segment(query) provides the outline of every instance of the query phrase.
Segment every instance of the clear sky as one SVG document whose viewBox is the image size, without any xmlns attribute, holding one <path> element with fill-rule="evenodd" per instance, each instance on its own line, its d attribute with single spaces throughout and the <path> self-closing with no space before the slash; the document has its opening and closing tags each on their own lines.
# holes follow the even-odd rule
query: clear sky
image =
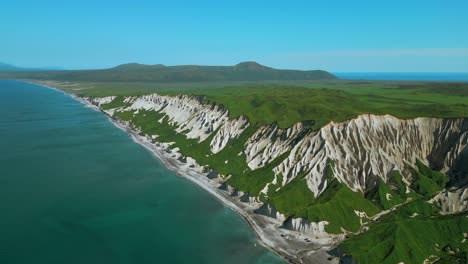
<svg viewBox="0 0 468 264">
<path fill-rule="evenodd" d="M 178 0 L 164 1 L 111 1 L 99 0 L 59 1 L 37 0 L 31 1 L 3 0 L 0 7 L 0 61 L 26 67 L 58 66 L 70 69 L 103 68 L 129 62 L 172 65 L 187 64 L 214 65 L 232 65 L 242 61 L 254 61 L 277 68 L 322 69 L 334 72 L 384 71 L 397 72 L 428 72 L 445 71 L 468 72 L 468 0 L 422 1 L 417 0 L 367 1 L 336 0 L 306 1 L 242 1 L 182 1 Z"/>
</svg>

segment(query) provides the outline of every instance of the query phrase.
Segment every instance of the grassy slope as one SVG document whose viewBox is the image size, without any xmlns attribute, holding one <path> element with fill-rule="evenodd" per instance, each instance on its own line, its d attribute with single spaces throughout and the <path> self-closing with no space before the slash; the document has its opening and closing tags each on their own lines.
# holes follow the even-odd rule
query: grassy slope
<svg viewBox="0 0 468 264">
<path fill-rule="evenodd" d="M 392 190 L 389 185 L 385 184 L 380 178 L 376 189 L 370 193 L 365 196 L 370 200 L 379 205 L 380 209 L 387 210 L 395 206 L 404 202 L 406 195 L 396 190 Z"/>
<path fill-rule="evenodd" d="M 302 212 L 299 212 L 298 215 L 315 222 L 320 221 L 328 221 L 330 224 L 325 228 L 328 232 L 337 234 L 341 232 L 341 227 L 348 231 L 357 232 L 360 227 L 360 218 L 356 215 L 355 211 L 364 212 L 371 217 L 380 211 L 378 207 L 370 201 L 366 199 L 362 193 L 354 192 L 342 184 L 336 184 L 336 187 L 330 190 L 330 194 L 324 193 L 331 196 L 327 199 L 319 199 L 316 203 L 309 206 Z"/>
<path fill-rule="evenodd" d="M 119 107 L 122 107 L 127 105 L 124 101 L 125 98 L 122 96 L 117 96 L 114 100 L 109 103 L 105 104 L 104 104 L 100 107 L 104 110 L 107 110 Z"/>
<path fill-rule="evenodd" d="M 272 123 L 277 121 L 281 127 L 287 127 L 297 122 L 305 120 L 316 120 L 315 130 L 330 121 L 343 121 L 364 113 L 389 114 L 402 118 L 412 118 L 424 116 L 445 117 L 468 117 L 468 83 L 435 83 L 413 82 L 385 82 L 381 81 L 363 82 L 339 80 L 328 81 L 292 82 L 256 83 L 247 83 L 243 82 L 167 84 L 153 83 L 102 83 L 58 84 L 63 90 L 82 95 L 96 96 L 117 95 L 135 95 L 152 93 L 156 92 L 162 94 L 176 94 L 180 93 L 206 96 L 208 101 L 224 105 L 229 109 L 233 118 L 243 113 L 247 115 L 252 123 L 259 125 Z"/>
<path fill-rule="evenodd" d="M 468 243 L 460 243 L 464 238 L 463 233 L 468 232 L 468 221 L 467 214 L 450 216 L 440 216 L 434 207 L 422 200 L 418 200 L 413 202 L 406 204 L 393 213 L 382 218 L 380 221 L 370 225 L 370 231 L 344 241 L 340 246 L 346 253 L 350 254 L 360 263 L 422 263 L 427 257 L 432 255 L 443 258 L 450 261 L 447 263 L 455 263 L 456 257 L 466 261 L 466 253 L 468 249 Z M 449 247 L 455 252 L 450 255 L 446 247 Z M 415 212 L 419 215 L 414 216 Z"/>
<path fill-rule="evenodd" d="M 417 160 L 417 169 L 413 173 L 414 178 L 411 187 L 417 192 L 406 194 L 398 190 L 392 191 L 394 195 L 398 195 L 402 198 L 410 197 L 414 200 L 403 205 L 393 212 L 370 224 L 370 230 L 343 242 L 340 247 L 360 263 L 421 263 L 430 256 L 434 256 L 434 260 L 439 257 L 441 263 L 463 263 L 467 262 L 468 243 L 461 243 L 465 237 L 464 233 L 468 233 L 468 213 L 444 216 L 440 215 L 437 208 L 427 202 L 434 194 L 444 188 L 448 178 L 439 172 L 432 170 Z M 400 177 L 396 174 L 397 183 Z"/>
<path fill-rule="evenodd" d="M 372 216 L 380 211 L 379 207 L 364 197 L 363 193 L 354 192 L 344 185 L 340 183 L 332 177 L 332 173 L 329 166 L 328 177 L 328 185 L 324 192 L 318 197 L 314 197 L 314 195 L 307 186 L 305 179 L 299 176 L 283 188 L 276 192 L 269 193 L 270 197 L 268 201 L 280 212 L 288 216 L 305 218 L 312 222 L 327 221 L 330 223 L 326 226 L 326 232 L 338 234 L 342 232 L 342 228 L 349 231 L 355 232 L 359 230 L 361 224 L 361 220 L 354 211 L 366 212 L 367 215 Z"/>
</svg>

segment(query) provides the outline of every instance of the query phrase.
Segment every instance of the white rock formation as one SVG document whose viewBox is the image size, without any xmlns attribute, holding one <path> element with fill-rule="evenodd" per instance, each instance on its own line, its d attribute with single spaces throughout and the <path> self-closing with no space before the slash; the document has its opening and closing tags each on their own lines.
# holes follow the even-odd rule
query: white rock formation
<svg viewBox="0 0 468 264">
<path fill-rule="evenodd" d="M 273 218 L 277 219 L 278 221 L 283 222 L 285 221 L 287 217 L 279 212 L 269 204 L 267 203 L 263 203 L 262 206 L 255 210 L 255 213 L 267 216 Z"/>
<path fill-rule="evenodd" d="M 190 139 L 197 139 L 201 142 L 207 138 L 224 123 L 229 120 L 229 112 L 219 105 L 211 105 L 203 103 L 203 98 L 184 95 L 174 96 L 164 96 L 154 94 L 144 96 L 127 98 L 124 100 L 132 105 L 124 110 L 136 110 L 140 109 L 151 110 L 162 113 L 168 116 L 169 120 L 169 124 L 173 125 L 177 127 L 176 132 L 183 133 Z"/>
<path fill-rule="evenodd" d="M 304 219 L 300 218 L 288 218 L 283 224 L 282 228 L 298 231 L 302 233 L 303 233 L 314 236 L 316 238 L 325 238 L 330 237 L 330 233 L 329 235 L 325 230 L 325 228 L 328 223 L 327 221 L 322 221 L 317 223 L 313 222 L 310 222 Z"/>
<path fill-rule="evenodd" d="M 318 196 L 327 186 L 326 168 L 329 161 L 333 163 L 333 175 L 353 190 L 363 192 L 373 188 L 380 177 L 386 183 L 392 170 L 399 170 L 407 181 L 411 176 L 410 169 L 418 159 L 438 169 L 447 170 L 451 167 L 458 156 L 467 144 L 468 119 L 458 119 L 420 118 L 408 120 L 402 120 L 392 116 L 362 115 L 354 119 L 340 123 L 330 123 L 315 133 L 310 133 L 294 146 L 289 156 L 278 166 L 274 169 L 275 173 L 283 175 L 283 186 L 301 173 L 305 173 L 309 188 Z"/>
<path fill-rule="evenodd" d="M 105 97 L 97 97 L 87 98 L 91 103 L 100 107 L 101 105 L 109 103 L 113 101 L 116 97 L 117 96 L 109 96 Z"/>
<path fill-rule="evenodd" d="M 256 131 L 252 137 L 247 141 L 245 151 L 248 166 L 252 169 L 260 168 L 266 165 L 292 148 L 307 126 L 306 127 L 307 122 L 300 122 L 288 128 L 282 130 L 276 123 L 262 127 Z"/>
<path fill-rule="evenodd" d="M 215 135 L 210 144 L 211 151 L 215 154 L 219 152 L 233 139 L 237 139 L 244 130 L 250 125 L 248 119 L 245 115 L 242 115 L 237 118 L 228 121 L 223 124 Z"/>
<path fill-rule="evenodd" d="M 441 208 L 441 212 L 448 214 L 462 212 L 468 210 L 468 187 L 463 187 L 465 188 L 445 190 L 441 192 L 429 201 L 432 203 L 437 205 Z"/>
</svg>

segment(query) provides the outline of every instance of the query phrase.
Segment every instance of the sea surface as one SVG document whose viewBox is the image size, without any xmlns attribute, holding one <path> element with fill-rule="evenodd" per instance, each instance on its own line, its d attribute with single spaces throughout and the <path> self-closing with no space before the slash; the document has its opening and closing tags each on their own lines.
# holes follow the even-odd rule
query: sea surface
<svg viewBox="0 0 468 264">
<path fill-rule="evenodd" d="M 357 72 L 338 72 L 334 73 L 338 78 L 345 79 L 372 80 L 390 80 L 413 81 L 440 81 L 463 82 L 468 82 L 468 72 L 463 73 L 449 72 L 432 73 L 426 72 L 404 72 L 400 73 L 396 72 Z"/>
<path fill-rule="evenodd" d="M 0 264 L 110 263 L 114 264 L 127 263 L 285 263 L 282 259 L 259 245 L 252 231 L 239 215 L 223 205 L 198 186 L 166 169 L 150 152 L 132 141 L 125 132 L 117 128 L 102 114 L 84 106 L 63 93 L 40 86 L 16 81 L 0 81 Z"/>
</svg>

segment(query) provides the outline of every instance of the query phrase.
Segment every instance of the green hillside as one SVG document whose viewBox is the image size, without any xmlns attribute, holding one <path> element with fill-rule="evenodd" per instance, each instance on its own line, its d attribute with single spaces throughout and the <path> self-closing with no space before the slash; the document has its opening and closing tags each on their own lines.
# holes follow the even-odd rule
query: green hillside
<svg viewBox="0 0 468 264">
<path fill-rule="evenodd" d="M 175 66 L 153 65 L 146 65 L 133 63 L 121 65 L 110 69 L 96 70 L 51 71 L 20 72 L 8 73 L 0 73 L 0 78 L 19 79 L 54 80 L 67 81 L 82 81 L 105 82 L 196 82 L 249 81 L 272 80 L 306 80 L 335 79 L 335 76 L 325 71 L 317 70 L 310 71 L 288 70 L 273 69 L 254 62 L 245 62 L 232 66 L 203 66 L 191 65 Z"/>
<path fill-rule="evenodd" d="M 156 93 L 166 95 L 184 94 L 205 96 L 208 102 L 224 105 L 234 117 L 244 114 L 248 116 L 251 123 L 259 125 L 270 124 L 276 122 L 283 128 L 304 120 L 314 120 L 315 124 L 312 128 L 317 129 L 331 121 L 340 122 L 366 113 L 379 114 L 388 114 L 401 118 L 434 117 L 454 118 L 468 116 L 468 83 L 389 81 L 357 81 L 333 79 L 332 80 L 294 81 L 225 82 L 171 83 L 116 82 L 48 82 L 47 84 L 78 95 L 98 97 L 111 95 L 130 96 Z M 138 65 L 129 65 L 125 67 L 138 67 Z"/>
</svg>

